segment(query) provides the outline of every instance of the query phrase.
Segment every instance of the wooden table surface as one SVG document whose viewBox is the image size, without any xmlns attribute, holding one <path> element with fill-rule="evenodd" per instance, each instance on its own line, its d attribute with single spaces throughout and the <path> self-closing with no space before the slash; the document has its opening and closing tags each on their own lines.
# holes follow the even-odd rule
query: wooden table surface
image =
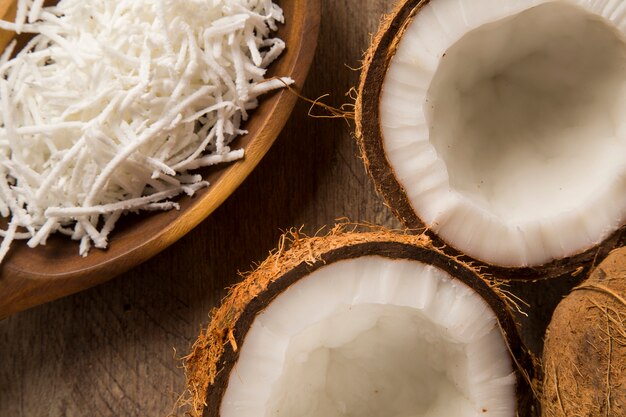
<svg viewBox="0 0 626 417">
<path fill-rule="evenodd" d="M 393 227 L 400 226 L 377 195 L 358 155 L 358 150 L 352 136 L 353 126 L 340 119 L 320 119 L 307 116 L 309 105 L 301 102 L 295 109 L 291 120 L 269 153 L 248 179 L 216 212 L 179 242 L 151 260 L 104 285 L 18 314 L 0 322 L 0 416 L 167 416 L 184 387 L 184 375 L 177 358 L 185 354 L 203 326 L 207 325 L 209 312 L 225 294 L 225 288 L 238 282 L 238 271 L 248 270 L 253 262 L 260 262 L 276 244 L 282 230 L 303 225 L 306 232 L 312 233 L 342 217 Z M 392 0 L 323 0 L 319 47 L 304 92 L 310 98 L 329 93 L 328 104 L 339 105 L 349 100 L 343 94 L 358 83 L 357 67 L 382 14 L 392 8 Z M 574 282 L 512 283 L 510 290 L 528 302 L 527 317 L 520 315 L 525 342 L 536 352 L 540 351 L 543 333 L 553 307 Z"/>
</svg>

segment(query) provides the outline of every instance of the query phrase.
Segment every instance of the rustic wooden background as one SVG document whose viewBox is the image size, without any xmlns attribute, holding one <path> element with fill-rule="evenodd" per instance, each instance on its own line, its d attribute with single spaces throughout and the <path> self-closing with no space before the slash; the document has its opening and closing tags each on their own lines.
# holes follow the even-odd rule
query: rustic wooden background
<svg viewBox="0 0 626 417">
<path fill-rule="evenodd" d="M 282 230 L 303 225 L 306 232 L 312 233 L 342 217 L 393 227 L 400 226 L 377 195 L 360 159 L 352 133 L 353 126 L 343 120 L 315 119 L 307 116 L 308 104 L 300 103 L 283 133 L 260 165 L 238 190 L 208 219 L 175 245 L 153 259 L 106 284 L 84 292 L 16 315 L 0 322 L 0 416 L 167 416 L 184 386 L 184 376 L 178 358 L 186 353 L 203 325 L 207 325 L 209 312 L 225 294 L 225 288 L 238 282 L 238 271 L 248 270 L 253 262 L 261 261 L 276 244 Z M 358 72 L 348 67 L 357 67 L 382 14 L 391 8 L 393 0 L 323 0 L 319 48 L 303 94 L 314 98 L 329 93 L 328 104 L 339 105 L 349 100 L 343 94 L 358 83 Z M 536 352 L 540 351 L 543 332 L 552 310 L 571 282 L 512 283 L 510 290 L 529 302 L 528 317 L 520 315 L 525 342 Z"/>
</svg>

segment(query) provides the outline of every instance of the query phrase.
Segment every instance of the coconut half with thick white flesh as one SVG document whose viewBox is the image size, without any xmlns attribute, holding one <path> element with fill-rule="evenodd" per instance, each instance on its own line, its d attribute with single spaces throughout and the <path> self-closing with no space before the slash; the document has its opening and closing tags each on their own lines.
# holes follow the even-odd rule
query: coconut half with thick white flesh
<svg viewBox="0 0 626 417">
<path fill-rule="evenodd" d="M 289 250 L 279 250 L 232 290 L 219 309 L 215 311 L 209 329 L 200 336 L 186 362 L 189 389 L 195 406 L 192 414 L 216 417 L 437 417 L 504 416 L 531 415 L 537 410 L 528 383 L 534 373 L 532 360 L 521 344 L 514 321 L 505 302 L 491 286 L 473 270 L 432 248 L 425 236 L 407 236 L 380 231 L 375 233 L 333 233 L 326 237 L 296 239 Z"/>
<path fill-rule="evenodd" d="M 403 0 L 383 23 L 365 59 L 356 111 L 357 133 L 366 163 L 379 191 L 409 228 L 428 229 L 432 236 L 470 258 L 492 266 L 504 268 L 542 267 L 544 277 L 578 267 L 596 254 L 601 243 L 617 239 L 616 234 L 626 222 L 626 42 L 626 1 L 552 0 Z"/>
</svg>

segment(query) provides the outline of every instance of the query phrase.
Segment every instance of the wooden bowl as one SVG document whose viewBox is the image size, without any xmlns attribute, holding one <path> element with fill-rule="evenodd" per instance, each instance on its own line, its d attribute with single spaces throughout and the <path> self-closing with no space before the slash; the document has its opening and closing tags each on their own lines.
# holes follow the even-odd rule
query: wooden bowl
<svg viewBox="0 0 626 417">
<path fill-rule="evenodd" d="M 245 127 L 250 133 L 237 139 L 232 145 L 232 149 L 245 148 L 245 159 L 216 169 L 199 171 L 212 184 L 209 188 L 202 190 L 192 198 L 185 197 L 178 199 L 182 209 L 158 213 L 125 216 L 112 233 L 108 250 L 92 249 L 86 258 L 78 256 L 78 243 L 62 236 L 51 236 L 46 246 L 29 249 L 23 241 L 14 242 L 10 251 L 0 267 L 0 319 L 17 312 L 88 288 L 108 280 L 147 260 L 175 242 L 206 218 L 240 185 L 267 152 L 288 119 L 297 99 L 295 95 L 283 89 L 262 98 L 261 104 L 254 112 Z M 286 42 L 287 48 L 281 57 L 271 66 L 269 75 L 292 76 L 298 88 L 303 85 L 313 58 L 317 43 L 320 19 L 320 0 L 277 0 L 284 11 L 286 22 L 278 31 L 278 35 Z M 11 21 L 15 13 L 15 0 L 0 0 L 0 15 Z M 4 48 L 13 35 L 3 32 L 0 36 L 0 48 Z"/>
</svg>

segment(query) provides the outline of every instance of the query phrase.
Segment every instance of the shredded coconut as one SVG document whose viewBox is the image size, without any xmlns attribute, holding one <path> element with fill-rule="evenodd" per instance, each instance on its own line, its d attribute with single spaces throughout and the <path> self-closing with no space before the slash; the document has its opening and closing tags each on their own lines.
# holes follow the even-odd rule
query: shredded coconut
<svg viewBox="0 0 626 417">
<path fill-rule="evenodd" d="M 243 158 L 243 150 L 228 147 L 233 139 L 247 132 L 240 126 L 257 104 L 257 96 L 293 83 L 291 78 L 265 81 L 266 67 L 281 54 L 286 44 L 271 35 L 284 20 L 282 10 L 270 0 L 63 0 L 53 7 L 43 7 L 43 0 L 18 0 L 16 22 L 0 21 L 0 29 L 37 34 L 13 59 L 14 41 L 0 57 L 0 215 L 10 218 L 7 229 L 1 231 L 0 262 L 14 239 L 27 239 L 30 247 L 44 244 L 51 233 L 60 232 L 80 241 L 79 254 L 86 256 L 91 246 L 106 248 L 111 231 L 122 214 L 129 211 L 179 209 L 178 203 L 169 200 L 180 194 L 192 195 L 209 184 L 198 175 L 188 174 L 190 170 Z"/>
</svg>

